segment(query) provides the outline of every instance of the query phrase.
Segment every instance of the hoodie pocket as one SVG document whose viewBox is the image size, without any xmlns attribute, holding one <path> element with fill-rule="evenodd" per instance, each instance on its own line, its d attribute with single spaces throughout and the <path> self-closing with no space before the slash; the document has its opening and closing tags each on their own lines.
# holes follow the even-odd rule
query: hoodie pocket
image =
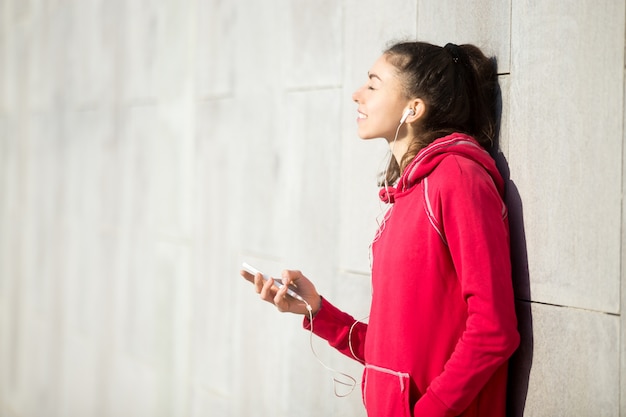
<svg viewBox="0 0 626 417">
<path fill-rule="evenodd" d="M 399 372 L 369 364 L 365 365 L 362 389 L 363 401 L 369 417 L 411 417 L 411 412 L 409 400 L 409 387 L 410 377 L 408 373 Z"/>
</svg>

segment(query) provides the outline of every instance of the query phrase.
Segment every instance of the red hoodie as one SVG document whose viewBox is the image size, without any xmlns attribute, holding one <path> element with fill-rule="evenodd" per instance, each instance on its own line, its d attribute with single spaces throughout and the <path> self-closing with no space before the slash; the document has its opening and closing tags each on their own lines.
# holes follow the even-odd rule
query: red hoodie
<svg viewBox="0 0 626 417">
<path fill-rule="evenodd" d="M 414 417 L 456 416 L 504 417 L 508 359 L 519 344 L 512 286 L 507 211 L 502 199 L 504 183 L 490 155 L 470 136 L 454 134 L 437 140 L 421 151 L 404 171 L 396 187 L 381 190 L 381 198 L 393 203 L 374 240 L 372 275 L 373 292 L 369 324 L 358 323 L 349 315 L 340 311 L 326 300 L 314 319 L 314 332 L 343 353 L 365 363 L 362 389 L 364 404 L 370 417 Z M 305 318 L 305 328 L 311 324 Z"/>
</svg>

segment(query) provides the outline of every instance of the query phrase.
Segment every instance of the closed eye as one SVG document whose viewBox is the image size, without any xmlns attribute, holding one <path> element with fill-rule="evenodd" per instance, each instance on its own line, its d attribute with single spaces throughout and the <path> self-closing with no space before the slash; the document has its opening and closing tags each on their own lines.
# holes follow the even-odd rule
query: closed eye
<svg viewBox="0 0 626 417">
<path fill-rule="evenodd" d="M 374 80 L 374 83 L 383 81 L 381 79 L 378 75 L 372 73 L 368 73 L 368 77 L 370 81 L 370 82 Z M 370 83 L 368 86 L 368 90 L 375 90 L 375 89 Z"/>
</svg>

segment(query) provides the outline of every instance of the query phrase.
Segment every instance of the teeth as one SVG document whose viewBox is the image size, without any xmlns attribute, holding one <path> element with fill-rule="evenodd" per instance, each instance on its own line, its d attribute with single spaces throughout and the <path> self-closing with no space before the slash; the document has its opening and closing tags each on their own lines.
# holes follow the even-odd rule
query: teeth
<svg viewBox="0 0 626 417">
<path fill-rule="evenodd" d="M 366 119 L 367 117 L 366 115 L 359 112 L 358 114 L 358 118 L 361 119 Z"/>
</svg>

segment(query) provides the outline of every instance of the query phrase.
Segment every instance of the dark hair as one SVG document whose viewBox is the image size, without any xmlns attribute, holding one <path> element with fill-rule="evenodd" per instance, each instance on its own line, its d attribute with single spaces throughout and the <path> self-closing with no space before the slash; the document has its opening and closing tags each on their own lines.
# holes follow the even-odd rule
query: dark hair
<svg viewBox="0 0 626 417">
<path fill-rule="evenodd" d="M 397 180 L 406 166 L 410 163 L 420 150 L 438 138 L 456 132 L 465 133 L 472 136 L 486 149 L 492 146 L 496 133 L 496 110 L 497 72 L 495 60 L 487 58 L 478 47 L 470 44 L 459 45 L 449 44 L 443 47 L 421 42 L 402 42 L 392 46 L 384 52 L 389 62 L 397 68 L 407 98 L 420 98 L 426 103 L 426 112 L 422 122 L 420 135 L 412 140 L 399 165 L 393 157 L 387 170 L 387 182 L 391 184 Z"/>
</svg>

